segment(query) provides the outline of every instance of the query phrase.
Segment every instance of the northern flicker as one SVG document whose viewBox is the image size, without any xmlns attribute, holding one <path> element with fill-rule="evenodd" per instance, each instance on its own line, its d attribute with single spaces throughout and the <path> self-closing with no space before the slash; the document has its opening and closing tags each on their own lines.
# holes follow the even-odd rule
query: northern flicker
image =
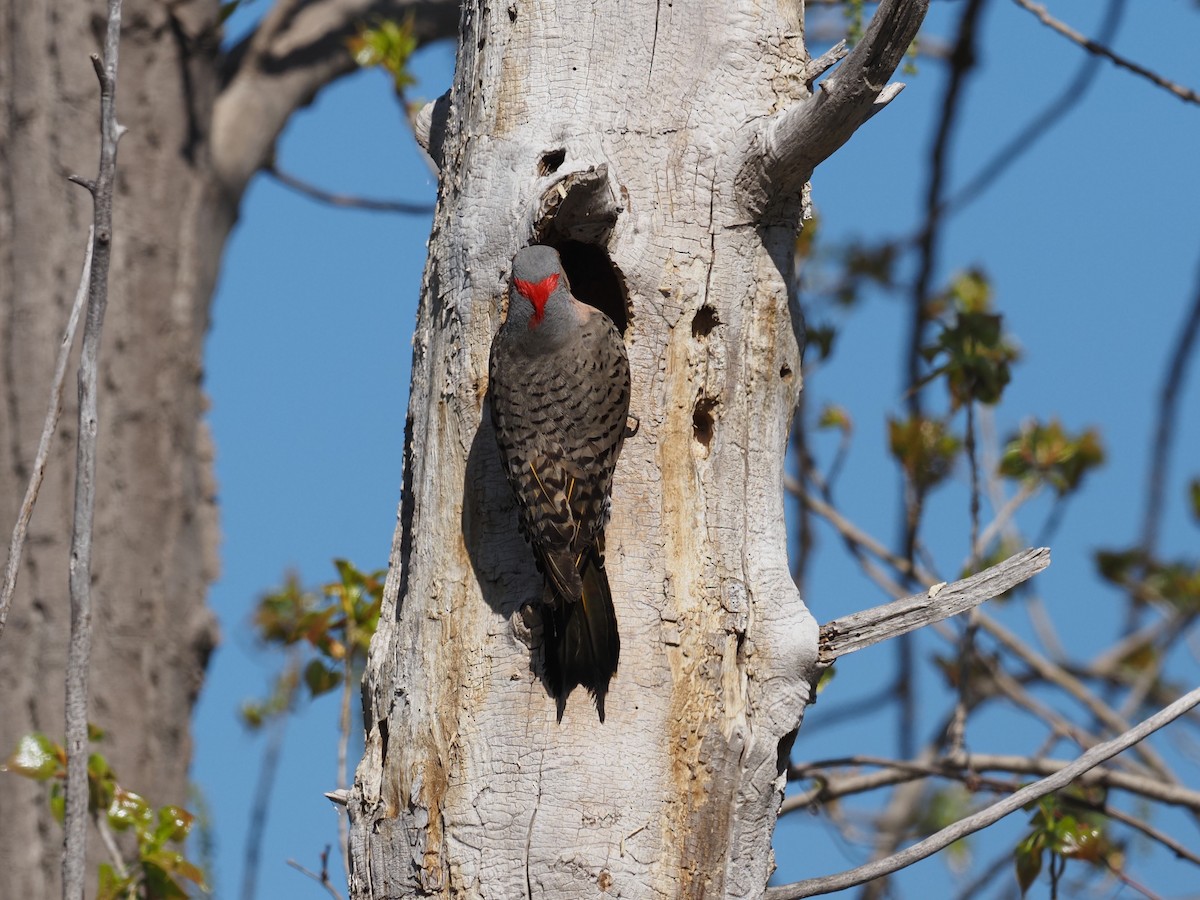
<svg viewBox="0 0 1200 900">
<path fill-rule="evenodd" d="M 518 505 L 520 530 L 531 545 L 544 581 L 543 610 L 546 683 L 556 700 L 560 722 L 568 695 L 576 685 L 583 685 L 594 697 L 601 722 L 604 718 L 604 697 L 618 664 L 620 645 L 618 626 L 604 563 L 604 528 L 608 519 L 613 473 L 626 433 L 630 396 L 630 371 L 623 339 L 607 315 L 573 296 L 557 250 L 537 244 L 519 251 L 513 260 L 508 313 L 491 346 L 489 375 L 492 419 L 504 469 Z"/>
</svg>

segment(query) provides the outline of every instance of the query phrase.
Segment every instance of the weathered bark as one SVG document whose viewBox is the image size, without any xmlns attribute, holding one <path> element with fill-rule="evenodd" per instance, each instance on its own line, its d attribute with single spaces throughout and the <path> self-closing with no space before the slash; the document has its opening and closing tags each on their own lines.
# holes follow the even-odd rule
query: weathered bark
<svg viewBox="0 0 1200 900">
<path fill-rule="evenodd" d="M 189 719 L 217 633 L 203 596 L 216 571 L 216 524 L 210 440 L 202 420 L 201 351 L 220 252 L 233 220 L 233 208 L 214 188 L 208 165 L 207 122 L 216 87 L 215 40 L 193 41 L 205 23 L 214 23 L 218 4 L 214 1 L 174 6 L 152 1 L 126 3 L 118 118 L 130 129 L 122 144 L 116 196 L 109 311 L 101 363 L 93 587 L 95 636 L 90 719 L 109 732 L 103 750 L 124 783 L 160 803 L 185 803 L 191 744 Z M 98 89 L 88 53 L 98 50 L 104 27 L 104 7 L 78 0 L 55 0 L 39 5 L 3 0 L 5 35 L 0 61 L 0 339 L 0 522 L 11 528 L 26 485 L 48 399 L 54 357 L 78 280 L 91 212 L 91 197 L 64 176 L 96 177 Z M 62 422 L 33 520 L 11 616 L 0 644 L 0 748 L 7 754 L 20 734 L 36 729 L 62 739 L 68 607 L 67 568 L 74 477 L 75 391 L 68 387 Z M 6 897 L 47 897 L 56 893 L 63 833 L 48 811 L 44 787 L 7 774 L 0 778 L 0 864 Z"/>
<path fill-rule="evenodd" d="M 367 747 L 350 801 L 353 897 L 478 896 L 748 897 L 761 895 L 772 866 L 770 844 L 789 746 L 810 693 L 818 633 L 788 574 L 781 480 L 790 419 L 800 386 L 801 317 L 788 291 L 804 184 L 812 169 L 897 91 L 883 86 L 924 14 L 924 0 L 885 3 L 880 14 L 904 21 L 873 48 L 865 41 L 835 75 L 834 100 L 809 101 L 815 70 L 804 48 L 801 4 L 707 2 L 592 4 L 476 1 L 464 10 L 458 65 L 451 95 L 422 118 L 443 177 L 416 333 L 402 503 L 384 609 L 365 683 Z M 576 294 L 605 308 L 625 327 L 640 432 L 626 443 L 616 474 L 606 562 L 621 630 L 622 657 L 601 724 L 582 691 L 571 697 L 562 724 L 540 680 L 535 617 L 521 612 L 541 591 L 530 551 L 521 541 L 484 404 L 488 346 L 499 322 L 510 257 L 532 238 L 559 245 Z"/>
</svg>

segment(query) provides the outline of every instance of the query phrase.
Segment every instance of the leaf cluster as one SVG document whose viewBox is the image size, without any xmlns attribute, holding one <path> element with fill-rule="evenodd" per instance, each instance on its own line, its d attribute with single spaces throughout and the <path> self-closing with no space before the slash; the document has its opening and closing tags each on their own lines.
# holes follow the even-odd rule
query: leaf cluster
<svg viewBox="0 0 1200 900">
<path fill-rule="evenodd" d="M 278 677 L 271 695 L 260 701 L 247 701 L 241 709 L 242 720 L 252 728 L 260 727 L 265 721 L 291 709 L 301 678 L 312 699 L 332 690 L 365 661 L 371 637 L 377 628 L 382 601 L 384 570 L 364 573 L 347 560 L 338 559 L 334 561 L 339 579 L 324 584 L 316 591 L 304 590 L 295 575 L 288 576 L 282 587 L 262 597 L 255 611 L 253 621 L 258 638 L 268 645 L 299 650 L 303 659 L 303 666 L 286 668 Z"/>
<path fill-rule="evenodd" d="M 1034 421 L 1025 422 L 1018 434 L 1011 437 L 1005 447 L 999 465 L 1000 474 L 1008 478 L 1040 482 L 1050 485 L 1061 497 L 1077 490 L 1086 474 L 1103 463 L 1105 458 L 1102 442 L 1097 430 L 1090 428 L 1074 435 L 1068 432 L 1057 419 L 1045 424 Z"/>
<path fill-rule="evenodd" d="M 347 44 L 358 66 L 363 68 L 378 67 L 391 74 L 396 94 L 402 94 L 406 88 L 416 83 L 408 68 L 408 63 L 418 44 L 415 29 L 415 17 L 411 13 L 402 20 L 383 19 L 373 26 L 363 26 L 355 36 L 348 39 Z"/>
<path fill-rule="evenodd" d="M 926 381 L 944 377 L 950 398 L 952 412 L 973 401 L 991 405 L 998 403 L 1011 377 L 1011 365 L 1020 357 L 1017 348 L 1003 332 L 1001 315 L 991 311 L 992 287 L 984 271 L 976 268 L 956 275 L 946 290 L 927 305 L 931 317 L 941 316 L 941 329 L 933 343 L 922 348 L 921 354 L 928 363 L 939 362 Z"/>
<path fill-rule="evenodd" d="M 1119 863 L 1120 852 L 1110 840 L 1106 831 L 1106 818 L 1101 814 L 1079 808 L 1067 795 L 1051 795 L 1042 798 L 1032 805 L 1033 815 L 1030 820 L 1031 830 L 1018 844 L 1014 852 L 1014 860 L 1018 882 L 1023 896 L 1041 873 L 1046 855 L 1050 857 L 1049 873 L 1053 884 L 1057 882 L 1068 859 L 1078 860 L 1106 869 Z"/>
<path fill-rule="evenodd" d="M 204 872 L 181 851 L 195 820 L 194 815 L 182 807 L 168 804 L 155 810 L 144 797 L 123 787 L 103 755 L 93 751 L 88 758 L 89 813 L 98 824 L 102 822 L 115 831 L 134 834 L 137 846 L 137 858 L 132 862 L 104 862 L 99 865 L 97 900 L 177 900 L 188 897 L 188 882 L 207 892 Z M 65 813 L 65 789 L 67 754 L 65 748 L 41 732 L 33 732 L 22 737 L 2 768 L 6 771 L 41 782 L 50 782 L 49 803 L 52 814 L 62 824 Z M 89 724 L 89 736 L 94 741 L 101 741 L 104 733 Z"/>
</svg>

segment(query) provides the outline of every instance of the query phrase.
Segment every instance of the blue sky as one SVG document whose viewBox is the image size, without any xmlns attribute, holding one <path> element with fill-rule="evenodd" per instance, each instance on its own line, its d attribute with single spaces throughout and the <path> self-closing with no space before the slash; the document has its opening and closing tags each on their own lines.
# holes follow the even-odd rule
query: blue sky
<svg viewBox="0 0 1200 900">
<path fill-rule="evenodd" d="M 241 854 L 263 744 L 236 721 L 240 701 L 263 694 L 279 660 L 257 650 L 247 625 L 256 598 L 294 569 L 308 585 L 331 579 L 333 557 L 348 557 L 366 569 L 384 565 L 395 521 L 413 325 L 430 219 L 325 208 L 261 176 L 252 183 L 224 261 L 207 352 L 206 387 L 211 397 L 222 520 L 222 573 L 210 596 L 224 630 L 196 716 L 194 778 L 210 807 L 217 846 L 216 894 L 232 898 L 241 883 Z M 999 307 L 1024 353 L 995 421 L 1005 436 L 1026 416 L 1060 416 L 1071 430 L 1094 424 L 1103 430 L 1108 459 L 1072 506 L 1053 545 L 1054 565 L 1039 580 L 1039 591 L 1068 645 L 1082 654 L 1106 645 L 1115 625 L 1120 599 L 1092 575 L 1095 548 L 1133 543 L 1140 525 L 1147 448 L 1164 360 L 1196 288 L 1200 238 L 1200 110 L 1106 63 L 1087 97 L 985 196 L 954 218 L 946 234 L 938 280 L 975 263 L 987 267 Z M 280 168 L 334 191 L 433 202 L 437 184 L 413 143 L 386 76 L 368 71 L 333 86 L 293 119 L 278 148 Z M 828 241 L 907 232 L 918 219 L 943 77 L 941 65 L 924 61 L 905 92 L 816 173 L 813 190 Z M 895 533 L 896 474 L 885 456 L 885 415 L 899 410 L 900 348 L 908 313 L 897 302 L 877 297 L 843 321 L 836 355 L 808 383 L 810 410 L 829 400 L 849 407 L 858 426 L 838 500 L 851 518 L 886 540 Z M 971 80 L 951 159 L 951 185 L 961 184 L 1069 80 L 1084 54 L 1008 0 L 993 0 L 984 23 L 980 72 Z M 337 842 L 335 812 L 322 793 L 335 785 L 336 699 L 330 694 L 292 720 L 265 835 L 258 898 L 324 897 L 322 889 L 284 865 L 290 857 L 313 869 L 325 844 Z M 1158 0 L 1152 6 L 1130 3 L 1114 48 L 1191 87 L 1200 84 L 1200 12 L 1189 0 Z M 863 751 L 863 727 L 819 727 L 822 714 L 879 688 L 891 674 L 892 651 L 885 646 L 847 658 L 799 736 L 795 758 L 813 759 Z M 1182 487 L 1200 468 L 1200 370 L 1193 366 L 1183 395 L 1162 540 L 1165 556 L 1195 555 L 1199 533 L 1187 520 Z M 845 845 L 820 819 L 807 816 L 780 826 L 775 845 L 781 880 L 824 874 L 863 861 L 865 850 Z M 805 597 L 820 622 L 883 601 L 879 591 L 847 564 L 834 537 L 823 531 Z M 956 570 L 967 550 L 965 472 L 932 499 L 926 540 L 946 573 Z M 1029 752 L 1037 741 L 1004 716 L 988 714 L 967 734 L 970 748 Z M 454 48 L 441 44 L 414 61 L 415 97 L 432 98 L 449 86 Z M 931 859 L 904 876 L 908 896 L 950 896 L 945 863 Z M 1180 864 L 1162 860 L 1139 871 L 1152 887 L 1177 897 L 1198 879 Z M 1093 0 L 1053 0 L 1050 10 L 1087 34 L 1095 33 L 1103 4 Z M 935 1 L 927 29 L 944 36 L 962 4 Z M 1165 815 L 1158 824 L 1192 842 L 1194 825 Z M 1034 502 L 1019 521 L 1035 533 L 1048 506 Z M 1025 816 L 1017 814 L 1000 828 L 1010 843 L 1023 832 Z M 877 753 L 893 753 L 888 722 L 873 723 L 869 733 L 887 735 Z M 1027 619 L 1015 608 L 1005 620 L 1027 635 Z M 1180 678 L 1196 681 L 1196 660 L 1183 659 Z M 922 654 L 942 649 L 934 639 L 921 637 Z"/>
</svg>

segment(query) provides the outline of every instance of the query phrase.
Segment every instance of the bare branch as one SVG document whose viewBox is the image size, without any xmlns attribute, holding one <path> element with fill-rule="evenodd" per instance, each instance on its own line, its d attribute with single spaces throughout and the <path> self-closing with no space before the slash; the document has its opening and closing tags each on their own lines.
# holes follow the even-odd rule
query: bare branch
<svg viewBox="0 0 1200 900">
<path fill-rule="evenodd" d="M 1083 60 L 1072 80 L 1024 127 L 995 152 L 963 186 L 943 202 L 941 213 L 947 216 L 964 208 L 989 188 L 1004 173 L 1054 127 L 1065 120 L 1068 112 L 1082 101 L 1094 82 L 1094 76 L 1101 63 L 1099 57 L 1089 56 Z M 1097 36 L 1099 43 L 1108 43 L 1114 38 L 1121 21 L 1127 0 L 1109 0 L 1104 18 Z"/>
<path fill-rule="evenodd" d="M 1177 857 L 1191 862 L 1200 866 L 1200 856 L 1191 851 L 1175 840 L 1169 835 L 1153 827 L 1148 823 L 1120 810 L 1106 806 L 1101 810 L 1103 814 L 1113 819 L 1139 831 L 1151 839 L 1160 843 L 1172 851 Z"/>
<path fill-rule="evenodd" d="M 879 541 L 847 519 L 834 507 L 805 489 L 797 479 L 785 474 L 784 479 L 785 489 L 794 494 L 804 505 L 827 521 L 842 535 L 845 540 L 869 552 L 907 578 L 915 578 L 927 584 L 936 583 L 937 579 L 930 573 L 891 552 Z"/>
<path fill-rule="evenodd" d="M 983 530 L 974 546 L 972 553 L 973 558 L 980 559 L 986 555 L 987 548 L 994 539 L 1002 533 L 1020 507 L 1037 495 L 1041 489 L 1041 484 L 1030 481 L 1022 484 L 1019 490 L 1002 505 L 993 518 Z"/>
<path fill-rule="evenodd" d="M 1200 104 L 1200 94 L 1193 90 L 1182 86 L 1163 77 L 1139 64 L 1117 54 L 1109 48 L 1088 38 L 1050 15 L 1045 7 L 1030 0 L 1013 0 L 1017 5 L 1033 14 L 1044 24 L 1056 32 L 1074 42 L 1089 52 L 1105 57 L 1118 66 L 1139 75 L 1187 102 Z"/>
<path fill-rule="evenodd" d="M 980 617 L 980 626 L 1001 644 L 1029 665 L 1037 675 L 1062 689 L 1077 700 L 1094 716 L 1116 734 L 1129 729 L 1129 723 L 1088 690 L 1084 684 L 1061 667 L 1037 653 L 1001 624 L 985 615 Z M 1158 775 L 1174 783 L 1178 780 L 1158 754 L 1151 747 L 1139 747 L 1137 752 Z"/>
<path fill-rule="evenodd" d="M 231 198 L 238 199 L 252 175 L 270 161 L 277 138 L 294 111 L 311 102 L 321 88 L 356 68 L 346 42 L 361 24 L 377 19 L 412 16 L 418 46 L 457 34 L 459 4 L 450 0 L 318 0 L 304 4 L 286 2 L 274 8 L 253 34 L 229 52 L 225 67 L 226 85 L 213 107 L 212 148 L 215 168 Z"/>
<path fill-rule="evenodd" d="M 948 584 L 933 587 L 925 592 L 831 621 L 820 628 L 819 664 L 827 666 L 839 657 L 969 610 L 1027 580 L 1050 565 L 1050 552 L 1047 547 L 1024 551 L 974 576 Z"/>
<path fill-rule="evenodd" d="M 329 850 L 328 845 L 321 856 L 322 864 L 322 871 L 318 874 L 306 868 L 293 859 L 287 859 L 287 864 L 321 885 L 334 900 L 342 900 L 341 894 L 336 889 L 328 877 L 327 865 Z"/>
<path fill-rule="evenodd" d="M 951 140 L 962 104 L 967 78 L 976 63 L 976 38 L 983 7 L 983 0 L 969 0 L 960 17 L 953 51 L 950 56 L 951 65 L 941 105 L 941 111 L 930 153 L 929 176 L 925 201 L 926 213 L 925 222 L 917 241 L 918 256 L 917 273 L 912 284 L 910 303 L 911 324 L 908 337 L 906 367 L 908 408 L 910 415 L 917 416 L 921 413 L 922 357 L 925 329 L 929 321 L 928 298 L 935 273 L 938 269 L 942 217 L 941 212 Z M 915 518 L 910 514 L 906 525 L 906 546 L 915 538 Z"/>
<path fill-rule="evenodd" d="M 51 396 L 31 475 L 13 532 L 0 595 L 0 637 L 2 637 L 15 589 L 29 523 L 44 476 L 50 448 L 62 409 L 62 397 L 67 369 L 78 323 L 88 292 L 92 260 L 92 250 L 95 231 L 93 224 L 90 228 L 80 281 L 59 350 L 52 382 Z"/>
<path fill-rule="evenodd" d="M 345 618 L 345 646 L 349 648 L 343 660 L 341 708 L 340 707 L 336 781 L 338 794 L 344 796 L 348 794 L 347 756 L 352 726 L 352 701 L 359 681 L 354 672 L 354 650 L 359 640 L 357 624 L 351 610 L 347 610 Z M 350 869 L 348 823 L 348 811 L 344 808 L 334 810 L 337 816 L 340 855 L 348 885 L 350 877 Z M 326 867 L 323 859 L 323 874 Z"/>
<path fill-rule="evenodd" d="M 782 112 L 768 123 L 762 147 L 764 173 L 772 192 L 795 193 L 809 179 L 815 167 L 843 145 L 858 128 L 893 99 L 904 88 L 902 84 L 886 84 L 916 36 L 928 8 L 928 0 L 882 0 L 862 39 L 836 71 L 824 80 L 815 96 Z"/>
<path fill-rule="evenodd" d="M 1179 417 L 1177 413 L 1180 390 L 1184 386 L 1187 366 L 1195 349 L 1200 330 L 1200 269 L 1198 269 L 1196 293 L 1184 324 L 1180 331 L 1160 388 L 1155 434 L 1150 450 L 1150 466 L 1148 476 L 1147 497 L 1142 529 L 1141 548 L 1148 558 L 1156 552 L 1164 497 L 1168 458 Z"/>
<path fill-rule="evenodd" d="M 262 171 L 279 181 L 283 185 L 316 201 L 343 208 L 352 208 L 373 211 L 415 215 L 432 213 L 434 205 L 401 201 L 380 200 L 330 192 L 282 171 L 273 162 L 266 165 Z"/>
<path fill-rule="evenodd" d="M 769 900 L 796 900 L 847 888 L 890 874 L 932 855 L 955 841 L 990 825 L 1034 800 L 1061 789 L 1114 756 L 1145 739 L 1151 734 L 1200 704 L 1200 688 L 1196 688 L 1175 702 L 1121 735 L 1088 751 L 1053 774 L 1025 787 L 1006 798 L 948 827 L 892 856 L 834 875 L 811 879 L 768 889 L 763 896 Z"/>
<path fill-rule="evenodd" d="M 99 347 L 108 297 L 108 276 L 112 242 L 112 206 L 118 144 L 123 129 L 116 120 L 116 93 L 121 22 L 121 0 L 108 0 L 103 59 L 93 53 L 91 57 L 100 85 L 100 147 L 98 175 L 91 189 L 93 200 L 92 262 L 88 282 L 88 302 L 78 374 L 79 412 L 73 521 L 69 567 L 70 629 L 66 678 L 65 721 L 67 776 L 64 826 L 63 900 L 81 900 L 84 896 L 89 794 L 87 763 L 89 752 L 88 717 L 89 673 L 92 638 L 91 557 L 95 499 L 96 441 L 98 429 L 97 395 Z"/>
<path fill-rule="evenodd" d="M 965 773 L 1002 772 L 1046 777 L 1055 774 L 1073 763 L 1069 760 L 1038 758 L 1014 755 L 953 753 L 935 761 L 904 761 L 861 755 L 795 765 L 789 768 L 788 780 L 815 779 L 822 783 L 810 790 L 784 801 L 781 813 L 804 807 L 815 802 L 825 802 L 870 790 L 923 777 L 961 778 Z M 1165 783 L 1159 778 L 1128 773 L 1110 768 L 1097 767 L 1078 777 L 1079 784 L 1120 790 L 1164 803 L 1200 812 L 1200 791 Z M 882 772 L 829 779 L 825 770 L 837 767 L 879 767 Z"/>
<path fill-rule="evenodd" d="M 92 818 L 118 878 L 123 879 L 127 877 L 128 871 L 123 857 L 117 844 L 116 839 L 108 820 L 107 811 L 101 810 Z"/>
<path fill-rule="evenodd" d="M 249 820 L 248 836 L 243 855 L 243 877 L 240 896 L 241 900 L 254 900 L 256 892 L 261 853 L 262 839 L 265 832 L 271 797 L 283 750 L 288 720 L 291 714 L 293 700 L 299 684 L 300 672 L 298 647 L 293 646 L 289 651 L 287 663 L 275 689 L 285 691 L 285 698 L 281 708 L 269 722 L 269 732 L 261 763 Z"/>
</svg>

